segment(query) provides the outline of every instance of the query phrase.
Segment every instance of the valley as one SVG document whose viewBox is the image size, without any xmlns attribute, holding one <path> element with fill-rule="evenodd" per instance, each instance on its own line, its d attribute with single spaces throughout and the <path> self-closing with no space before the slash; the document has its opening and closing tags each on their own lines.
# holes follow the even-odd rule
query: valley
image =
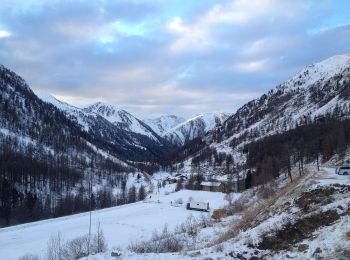
<svg viewBox="0 0 350 260">
<path fill-rule="evenodd" d="M 335 167 L 349 164 L 350 126 L 350 54 L 334 56 L 311 65 L 266 93 L 244 105 L 230 115 L 223 113 L 204 113 L 188 119 L 171 115 L 150 119 L 140 119 L 123 109 L 100 102 L 80 108 L 61 101 L 48 94 L 36 95 L 21 77 L 3 66 L 0 67 L 0 156 L 0 208 L 0 255 L 8 259 L 49 259 L 49 253 L 66 254 L 66 259 L 84 258 L 93 253 L 93 259 L 112 259 L 112 254 L 121 254 L 124 259 L 200 258 L 279 259 L 293 257 L 298 259 L 337 256 L 341 259 L 347 256 L 349 212 L 349 177 L 335 175 Z M 210 205 L 210 212 L 188 211 L 185 206 L 192 201 Z M 87 240 L 90 212 L 92 212 L 92 230 L 98 232 Z M 329 237 L 325 234 L 331 231 L 337 234 Z M 61 240 L 59 248 L 53 246 Z"/>
</svg>

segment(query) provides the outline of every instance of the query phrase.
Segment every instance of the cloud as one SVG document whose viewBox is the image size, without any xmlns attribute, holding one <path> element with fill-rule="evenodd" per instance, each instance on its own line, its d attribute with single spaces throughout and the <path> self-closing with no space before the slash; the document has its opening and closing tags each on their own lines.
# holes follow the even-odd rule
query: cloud
<svg viewBox="0 0 350 260">
<path fill-rule="evenodd" d="M 184 116 L 201 112 L 219 110 L 232 112 L 245 102 L 260 95 L 288 78 L 305 66 L 333 55 L 350 51 L 350 19 L 343 15 L 340 26 L 335 18 L 338 8 L 330 1 L 227 0 L 215 1 L 176 0 L 167 2 L 157 0 L 127 1 L 102 0 L 98 1 L 47 1 L 16 0 L 16 5 L 11 1 L 3 1 L 0 7 L 0 61 L 23 76 L 36 91 L 49 92 L 80 105 L 101 100 L 128 109 L 137 115 L 144 116 L 166 113 L 176 113 Z"/>
<path fill-rule="evenodd" d="M 0 38 L 5 38 L 10 36 L 13 34 L 11 32 L 4 30 L 0 30 Z"/>
</svg>

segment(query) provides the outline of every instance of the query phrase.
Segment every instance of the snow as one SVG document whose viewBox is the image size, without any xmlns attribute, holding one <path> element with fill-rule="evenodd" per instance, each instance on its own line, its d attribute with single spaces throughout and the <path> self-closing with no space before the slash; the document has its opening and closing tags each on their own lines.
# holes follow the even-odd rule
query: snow
<svg viewBox="0 0 350 260">
<path fill-rule="evenodd" d="M 208 182 L 204 181 L 200 183 L 200 185 L 205 186 L 214 186 L 218 187 L 222 184 L 219 182 Z"/>
<path fill-rule="evenodd" d="M 51 94 L 47 93 L 38 93 L 37 96 L 43 101 L 47 103 L 53 104 L 55 106 L 60 109 L 64 111 L 70 110 L 73 108 L 79 110 L 79 108 L 73 106 L 68 104 L 68 103 L 60 101 L 56 97 Z"/>
<path fill-rule="evenodd" d="M 225 121 L 228 117 L 228 115 L 224 113 L 203 113 L 187 120 L 168 130 L 161 135 L 175 144 L 182 145 L 188 141 L 200 136 L 202 136 L 206 133 Z"/>
<path fill-rule="evenodd" d="M 232 130 L 228 128 L 226 123 L 223 124 L 224 132 L 223 138 L 217 143 L 214 138 L 215 136 L 211 134 L 206 135 L 204 139 L 209 145 L 219 153 L 231 154 L 236 164 L 243 165 L 246 160 L 246 155 L 241 153 L 241 148 L 245 145 L 249 143 L 271 135 L 283 132 L 305 123 L 306 119 L 310 120 L 314 120 L 325 115 L 334 113 L 337 109 L 344 112 L 344 118 L 349 117 L 347 112 L 350 106 L 350 101 L 342 96 L 341 91 L 347 87 L 346 84 L 350 78 L 350 54 L 338 55 L 309 66 L 293 77 L 262 96 L 248 103 L 239 109 L 236 114 L 230 119 L 226 121 L 231 123 Z M 324 99 L 320 101 L 316 98 L 315 87 L 322 88 Z M 185 159 L 184 165 L 190 164 L 192 158 L 198 155 L 198 152 Z M 236 146 L 232 147 L 231 143 L 234 138 L 242 138 L 240 142 Z M 183 138 L 180 132 L 176 132 L 176 138 Z M 342 78 L 340 81 L 336 76 L 340 74 Z M 340 83 L 341 87 L 335 92 Z"/>
<path fill-rule="evenodd" d="M 173 115 L 165 115 L 152 119 L 147 119 L 143 120 L 146 124 L 150 126 L 157 134 L 161 136 L 165 132 L 172 128 L 173 128 L 180 124 L 184 122 L 185 120 L 184 118 Z"/>
<path fill-rule="evenodd" d="M 91 112 L 98 114 L 103 117 L 114 125 L 118 125 L 126 130 L 136 133 L 147 136 L 153 140 L 158 141 L 158 138 L 154 134 L 151 129 L 140 120 L 126 111 L 118 108 L 112 105 L 101 103 L 103 102 L 99 102 L 92 105 L 85 108 L 84 107 L 84 111 Z"/>
<path fill-rule="evenodd" d="M 47 93 L 37 93 L 38 97 L 45 102 L 53 105 L 70 116 L 74 118 L 77 122 L 85 131 L 89 131 L 89 121 L 88 117 L 90 116 L 94 117 L 98 116 L 94 113 L 90 113 L 83 111 L 83 109 L 73 106 L 65 102 L 62 102 L 52 95 Z"/>
<path fill-rule="evenodd" d="M 155 229 L 161 229 L 166 223 L 171 231 L 176 225 L 182 223 L 191 215 L 198 219 L 203 214 L 212 214 L 186 210 L 185 203 L 191 197 L 195 200 L 209 202 L 211 208 L 217 208 L 223 206 L 225 202 L 223 193 L 213 192 L 181 190 L 181 191 L 165 195 L 153 195 L 145 201 L 92 212 L 92 220 L 93 232 L 96 228 L 99 220 L 110 248 L 117 246 L 125 249 L 131 241 L 137 240 L 141 240 L 149 238 Z M 0 255 L 2 260 L 15 259 L 27 253 L 39 255 L 45 254 L 46 246 L 47 242 L 51 235 L 56 235 L 58 231 L 65 239 L 71 239 L 88 233 L 89 219 L 89 212 L 55 219 L 47 220 L 21 225 L 0 229 Z M 183 205 L 174 205 L 174 201 L 180 198 L 184 201 Z"/>
<path fill-rule="evenodd" d="M 291 79 L 282 84 L 287 87 L 306 87 L 317 82 L 318 81 L 327 78 L 329 78 L 335 75 L 342 73 L 344 69 L 350 67 L 350 54 L 346 54 L 342 55 L 336 55 L 322 61 L 309 66 L 298 73 Z M 294 84 L 299 81 L 303 84 L 301 85 L 296 85 Z"/>
</svg>

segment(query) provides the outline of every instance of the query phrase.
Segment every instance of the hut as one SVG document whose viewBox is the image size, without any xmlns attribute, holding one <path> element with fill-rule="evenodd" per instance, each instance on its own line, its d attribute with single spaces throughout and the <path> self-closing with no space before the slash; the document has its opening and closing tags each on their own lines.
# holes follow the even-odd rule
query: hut
<svg viewBox="0 0 350 260">
<path fill-rule="evenodd" d="M 224 192 L 225 190 L 225 186 L 222 182 L 212 181 L 203 181 L 200 183 L 201 189 L 205 191 L 218 192 Z"/>
</svg>

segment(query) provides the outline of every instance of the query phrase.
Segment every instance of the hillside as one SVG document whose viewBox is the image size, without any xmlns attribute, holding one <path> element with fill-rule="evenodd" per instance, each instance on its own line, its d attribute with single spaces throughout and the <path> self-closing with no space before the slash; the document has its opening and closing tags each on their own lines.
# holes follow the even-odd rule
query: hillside
<svg viewBox="0 0 350 260">
<path fill-rule="evenodd" d="M 105 128 L 112 129 L 113 125 L 95 114 L 86 114 L 75 108 L 61 102 L 55 101 L 60 108 L 39 99 L 31 90 L 24 80 L 13 72 L 0 65 L 0 167 L 1 171 L 0 180 L 0 226 L 4 226 L 66 215 L 89 210 L 89 182 L 94 182 L 94 194 L 97 198 L 94 207 L 103 208 L 118 204 L 123 204 L 129 201 L 127 194 L 132 185 L 126 186 L 122 183 L 127 183 L 134 173 L 139 175 L 138 179 L 144 180 L 144 189 L 147 185 L 147 178 L 137 169 L 125 161 L 125 154 L 120 154 L 109 141 L 102 138 L 104 131 L 100 130 L 101 136 L 93 134 L 83 126 L 97 126 L 101 129 Z M 121 191 L 122 195 L 106 199 L 108 193 L 110 197 L 113 191 Z M 134 195 L 130 197 L 132 201 L 136 200 Z"/>
<path fill-rule="evenodd" d="M 350 111 L 350 54 L 346 54 L 332 57 L 321 62 L 309 66 L 296 75 L 260 97 L 247 103 L 239 109 L 220 126 L 209 132 L 202 138 L 186 145 L 176 153 L 172 155 L 172 163 L 177 162 L 184 166 L 183 171 L 187 173 L 192 166 L 201 167 L 202 171 L 215 172 L 222 175 L 227 164 L 239 171 L 246 166 L 248 152 L 244 146 L 265 137 L 275 135 L 303 125 L 320 122 L 325 118 L 333 118 L 338 120 L 347 119 Z"/>
<path fill-rule="evenodd" d="M 83 130 L 87 132 L 95 138 L 101 140 L 110 144 L 112 151 L 116 153 L 125 160 L 134 161 L 151 161 L 166 153 L 172 149 L 172 145 L 155 133 L 152 129 L 136 118 L 124 110 L 119 110 L 113 106 L 101 103 L 97 103 L 86 108 L 78 108 L 58 100 L 50 94 L 40 94 L 40 98 L 44 101 L 52 104 L 65 113 L 69 118 L 77 123 Z"/>
<path fill-rule="evenodd" d="M 213 113 L 208 113 L 204 114 L 201 114 L 195 117 L 189 119 L 163 132 L 162 135 L 163 137 L 172 143 L 180 147 L 192 140 L 196 138 L 199 138 L 203 136 L 209 131 L 222 124 L 228 117 L 228 115 L 221 113 L 217 114 Z"/>
<path fill-rule="evenodd" d="M 181 191 L 173 193 L 168 187 L 162 188 L 159 196 L 137 203 L 94 212 L 92 216 L 94 231 L 100 220 L 108 247 L 105 253 L 95 254 L 94 259 L 115 259 L 110 252 L 117 252 L 125 259 L 201 259 L 205 258 L 270 259 L 284 259 L 288 258 L 305 259 L 346 259 L 349 253 L 348 249 L 350 245 L 349 230 L 350 217 L 349 210 L 349 198 L 350 180 L 348 176 L 339 176 L 334 174 L 334 169 L 326 167 L 317 172 L 314 165 L 308 165 L 304 175 L 297 177 L 298 173 L 293 170 L 295 181 L 291 184 L 284 176 L 264 187 L 253 188 L 231 197 L 231 205 L 222 199 L 224 194 L 200 191 Z M 0 248 L 1 255 L 7 255 L 4 259 L 13 260 L 26 253 L 44 257 L 50 236 L 56 237 L 58 231 L 65 241 L 85 235 L 88 230 L 88 213 L 73 216 L 7 228 L 0 230 L 0 240 L 5 247 Z M 214 209 L 224 207 L 231 212 L 229 216 L 211 220 L 212 213 L 203 213 L 185 210 L 184 205 L 173 203 L 180 198 L 185 201 L 190 196 L 196 200 L 208 200 Z M 167 246 L 162 240 L 181 246 L 175 251 L 166 251 Z M 164 231 L 164 226 L 167 222 L 167 231 Z M 156 229 L 159 236 L 154 236 Z M 14 238 L 8 241 L 8 237 Z"/>
<path fill-rule="evenodd" d="M 173 128 L 186 121 L 184 118 L 173 115 L 166 115 L 151 119 L 145 119 L 144 122 L 152 128 L 157 134 L 161 136 L 167 131 Z"/>
</svg>

